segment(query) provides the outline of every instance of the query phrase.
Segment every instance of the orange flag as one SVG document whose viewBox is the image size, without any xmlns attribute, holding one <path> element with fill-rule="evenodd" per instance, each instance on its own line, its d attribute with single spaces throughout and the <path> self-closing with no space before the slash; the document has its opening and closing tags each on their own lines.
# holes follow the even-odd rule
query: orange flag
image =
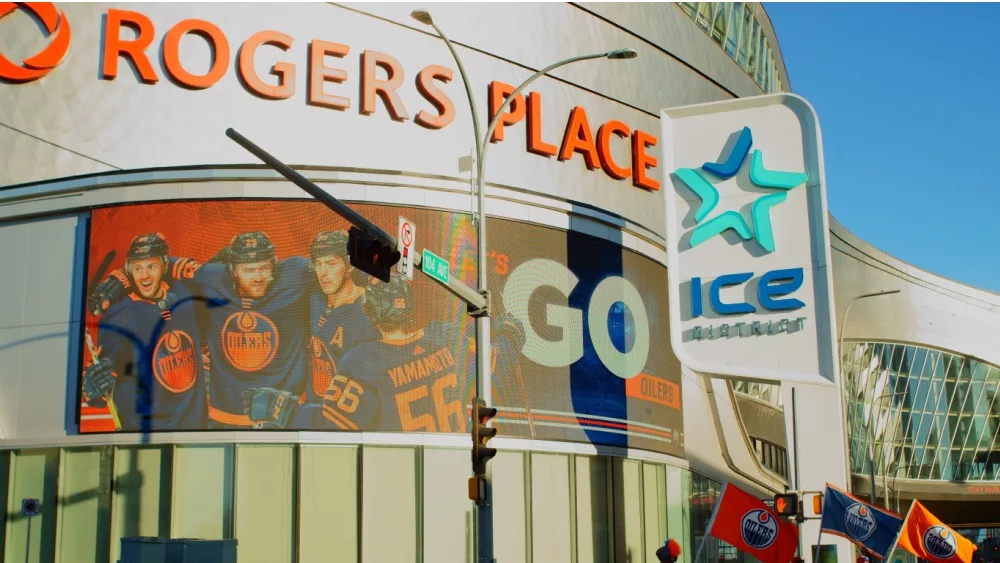
<svg viewBox="0 0 1000 563">
<path fill-rule="evenodd" d="M 971 563 L 976 547 L 973 543 L 943 523 L 923 506 L 919 501 L 914 500 L 903 524 L 897 546 L 921 558 L 936 563 Z"/>
</svg>

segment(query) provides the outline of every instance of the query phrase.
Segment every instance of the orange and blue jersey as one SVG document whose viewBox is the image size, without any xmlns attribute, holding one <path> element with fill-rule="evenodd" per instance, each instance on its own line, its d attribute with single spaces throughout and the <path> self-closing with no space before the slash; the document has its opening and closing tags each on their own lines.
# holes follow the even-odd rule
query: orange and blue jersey
<svg viewBox="0 0 1000 563">
<path fill-rule="evenodd" d="M 435 322 L 409 339 L 395 341 L 381 340 L 363 342 L 348 351 L 319 404 L 309 403 L 299 408 L 293 418 L 292 427 L 356 431 L 404 431 L 462 433 L 467 431 L 468 410 L 475 387 L 475 363 L 474 326 L 470 324 L 463 330 L 453 324 Z M 493 379 L 500 403 L 511 400 L 518 404 L 523 398 L 509 396 L 511 390 L 523 392 L 512 374 L 516 366 L 516 354 L 507 355 L 502 348 L 493 358 L 508 356 L 513 361 L 494 362 Z M 504 347 L 510 343 L 501 340 L 497 346 Z"/>
<path fill-rule="evenodd" d="M 204 428 L 207 421 L 206 389 L 201 355 L 202 341 L 196 323 L 196 310 L 204 305 L 182 285 L 162 283 L 163 298 L 155 301 L 144 299 L 134 292 L 108 309 L 98 325 L 100 355 L 109 359 L 117 376 L 112 395 L 124 431 L 194 430 Z"/>
<path fill-rule="evenodd" d="M 307 393 L 308 402 L 319 403 L 332 383 L 344 354 L 362 342 L 378 340 L 379 334 L 368 316 L 363 310 L 360 297 L 353 302 L 333 308 L 328 307 L 326 296 L 318 291 L 311 295 L 311 320 L 312 332 L 309 350 L 311 354 L 311 378 Z"/>
<path fill-rule="evenodd" d="M 310 370 L 310 359 L 305 346 L 309 338 L 309 298 L 314 277 L 305 258 L 291 257 L 277 263 L 273 280 L 266 294 L 258 299 L 241 297 L 226 264 L 210 263 L 193 267 L 188 259 L 171 260 L 171 274 L 189 278 L 196 283 L 205 297 L 218 305 L 209 309 L 206 339 L 212 363 L 209 390 L 209 414 L 214 426 L 250 427 L 254 425 L 244 411 L 243 390 L 261 387 L 269 387 L 304 395 Z"/>
</svg>

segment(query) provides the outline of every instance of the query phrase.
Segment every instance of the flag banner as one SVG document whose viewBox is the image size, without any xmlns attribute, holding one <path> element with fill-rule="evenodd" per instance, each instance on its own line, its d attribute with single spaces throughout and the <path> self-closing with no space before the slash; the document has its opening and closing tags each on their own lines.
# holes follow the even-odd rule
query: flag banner
<svg viewBox="0 0 1000 563">
<path fill-rule="evenodd" d="M 825 488 L 823 500 L 821 526 L 821 531 L 844 537 L 880 559 L 885 559 L 899 533 L 903 520 L 899 515 L 871 505 L 828 483 Z"/>
<path fill-rule="evenodd" d="M 977 546 L 967 539 L 943 523 L 929 511 L 918 501 L 914 500 L 904 522 L 898 542 L 899 547 L 921 558 L 934 563 L 971 563 Z"/>
<path fill-rule="evenodd" d="M 796 525 L 780 518 L 755 496 L 742 490 L 731 483 L 727 483 L 723 491 L 708 528 L 708 534 L 724 541 L 742 551 L 750 554 L 763 563 L 788 563 L 794 557 L 798 544 L 798 530 Z"/>
</svg>

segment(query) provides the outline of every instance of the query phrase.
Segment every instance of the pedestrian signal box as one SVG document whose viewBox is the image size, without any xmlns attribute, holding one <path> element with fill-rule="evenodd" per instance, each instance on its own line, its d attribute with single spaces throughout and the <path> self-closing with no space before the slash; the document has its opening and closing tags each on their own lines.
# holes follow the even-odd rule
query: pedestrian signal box
<svg viewBox="0 0 1000 563">
<path fill-rule="evenodd" d="M 780 516 L 796 516 L 799 511 L 799 501 L 797 493 L 787 493 L 783 494 L 775 495 L 774 500 L 774 508 L 776 513 Z"/>
</svg>

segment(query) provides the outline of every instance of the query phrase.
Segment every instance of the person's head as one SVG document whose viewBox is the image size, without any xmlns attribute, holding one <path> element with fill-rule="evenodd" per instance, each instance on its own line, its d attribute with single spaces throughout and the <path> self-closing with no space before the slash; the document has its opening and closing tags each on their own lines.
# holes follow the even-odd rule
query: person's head
<svg viewBox="0 0 1000 563">
<path fill-rule="evenodd" d="M 337 294 L 349 283 L 353 285 L 351 278 L 352 268 L 349 263 L 347 252 L 348 235 L 338 230 L 337 232 L 320 232 L 310 245 L 310 257 L 312 268 L 323 293 L 328 296 Z"/>
<path fill-rule="evenodd" d="M 675 562 L 679 559 L 681 552 L 681 546 L 675 539 L 671 538 L 664 543 L 666 554 L 669 559 L 661 559 L 661 561 L 668 561 L 671 563 Z"/>
<path fill-rule="evenodd" d="M 237 288 L 241 296 L 251 298 L 260 298 L 266 295 L 274 278 L 274 271 L 277 263 L 274 245 L 265 233 L 258 231 L 236 235 L 229 247 L 229 267 Z"/>
<path fill-rule="evenodd" d="M 151 233 L 134 237 L 129 247 L 126 259 L 126 272 L 133 284 L 137 293 L 144 299 L 159 299 L 162 289 L 161 281 L 167 264 L 169 249 L 164 237 L 158 233 Z"/>
<path fill-rule="evenodd" d="M 366 288 L 363 300 L 363 309 L 378 329 L 384 333 L 399 331 L 408 331 L 413 329 L 414 315 L 410 285 L 405 277 L 393 272 L 388 283 L 382 282 L 376 282 Z"/>
</svg>

